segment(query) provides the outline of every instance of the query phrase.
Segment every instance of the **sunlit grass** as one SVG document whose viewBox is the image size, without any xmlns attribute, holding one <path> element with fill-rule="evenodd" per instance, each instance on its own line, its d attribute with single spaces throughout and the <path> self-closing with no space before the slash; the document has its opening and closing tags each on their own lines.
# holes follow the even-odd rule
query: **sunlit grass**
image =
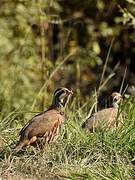
<svg viewBox="0 0 135 180">
<path fill-rule="evenodd" d="M 22 115 L 22 111 L 11 112 L 5 117 L 1 117 L 0 126 L 0 171 L 3 177 L 6 176 L 18 175 L 19 173 L 25 179 L 25 174 L 29 177 L 38 178 L 56 178 L 65 179 L 63 178 L 72 179 L 108 179 L 134 179 L 134 168 L 133 161 L 134 163 L 135 141 L 135 105 L 131 101 L 127 101 L 127 103 L 123 103 L 122 107 L 121 107 L 125 114 L 125 121 L 124 126 L 120 129 L 115 128 L 107 131 L 103 129 L 101 129 L 94 133 L 89 133 L 82 129 L 81 126 L 88 112 L 87 111 L 89 105 L 82 107 L 84 108 L 79 108 L 75 98 L 72 103 L 70 109 L 66 109 L 67 119 L 65 123 L 62 128 L 61 133 L 57 142 L 45 147 L 42 151 L 37 148 L 31 147 L 26 148 L 21 152 L 17 154 L 12 153 L 14 145 L 18 138 L 18 133 L 19 129 L 23 126 L 26 120 Z"/>
</svg>

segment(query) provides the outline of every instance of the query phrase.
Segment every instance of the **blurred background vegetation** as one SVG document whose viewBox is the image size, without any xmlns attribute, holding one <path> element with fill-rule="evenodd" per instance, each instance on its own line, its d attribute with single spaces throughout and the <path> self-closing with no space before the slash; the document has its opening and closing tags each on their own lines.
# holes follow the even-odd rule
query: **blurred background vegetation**
<svg viewBox="0 0 135 180">
<path fill-rule="evenodd" d="M 59 86 L 65 86 L 80 91 L 83 98 L 90 97 L 91 91 L 99 86 L 104 63 L 108 57 L 108 63 L 105 74 L 105 78 L 114 71 L 115 64 L 120 63 L 115 73 L 115 75 L 101 91 L 109 94 L 114 90 L 119 90 L 124 72 L 125 67 L 127 67 L 127 71 L 125 84 L 135 85 L 134 77 L 135 75 L 135 20 L 135 4 L 134 0 L 114 0 L 110 1 L 106 0 L 89 0 L 85 1 L 77 0 L 72 1 L 52 0 L 0 0 L 0 22 L 1 26 L 0 31 L 0 104 L 1 117 L 10 112 L 21 108 L 24 110 L 35 111 L 44 109 L 44 104 L 49 105 L 50 94 Z"/>
<path fill-rule="evenodd" d="M 53 179 L 56 174 L 66 174 L 66 180 L 68 175 L 73 177 L 68 179 L 91 179 L 95 180 L 100 179 L 114 180 L 119 179 L 135 179 L 134 169 L 135 159 L 135 106 L 134 102 L 135 98 L 130 97 L 123 105 L 122 111 L 126 114 L 125 124 L 121 130 L 107 131 L 103 130 L 89 135 L 81 127 L 87 116 L 91 114 L 96 108 L 95 96 L 91 96 L 100 86 L 99 103 L 98 107 L 105 106 L 103 100 L 114 91 L 119 91 L 122 83 L 125 90 L 128 83 L 127 93 L 135 93 L 135 74 L 135 0 L 129 0 L 52 0 L 0 0 L 0 100 L 0 175 L 22 174 L 32 175 L 45 178 L 48 174 L 52 173 Z M 46 148 L 43 154 L 36 149 L 26 149 L 23 154 L 11 155 L 12 149 L 16 143 L 18 138 L 18 132 L 31 117 L 38 112 L 46 108 L 50 105 L 52 96 L 55 89 L 61 86 L 66 86 L 74 91 L 74 99 L 66 111 L 68 116 L 68 121 L 66 121 L 60 137 L 56 144 Z M 126 67 L 127 69 L 124 84 L 122 82 Z M 16 179 L 22 179 L 18 175 Z"/>
</svg>

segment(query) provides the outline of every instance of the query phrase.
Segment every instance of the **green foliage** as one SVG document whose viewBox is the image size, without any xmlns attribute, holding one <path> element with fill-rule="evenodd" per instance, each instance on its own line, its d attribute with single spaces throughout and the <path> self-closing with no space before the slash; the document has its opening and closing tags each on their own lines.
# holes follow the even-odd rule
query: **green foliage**
<svg viewBox="0 0 135 180">
<path fill-rule="evenodd" d="M 0 22 L 1 26 L 0 31 L 0 170 L 1 176 L 10 176 L 14 178 L 16 173 L 18 179 L 27 177 L 38 178 L 50 178 L 87 179 L 115 179 L 130 179 L 134 178 L 134 167 L 132 162 L 134 162 L 135 142 L 135 134 L 134 130 L 135 126 L 135 108 L 134 103 L 130 101 L 124 105 L 122 110 L 126 112 L 125 124 L 121 130 L 108 131 L 100 130 L 93 134 L 86 133 L 81 127 L 89 111 L 91 111 L 94 103 L 92 98 L 89 98 L 90 90 L 88 87 L 98 80 L 101 74 L 93 73 L 91 69 L 102 66 L 107 56 L 110 63 L 113 59 L 113 55 L 118 53 L 128 52 L 127 46 L 133 56 L 134 50 L 134 31 L 128 32 L 128 29 L 135 27 L 135 17 L 134 10 L 135 4 L 133 0 L 127 0 L 123 1 L 119 0 L 109 1 L 103 0 L 97 1 L 89 0 L 85 1 L 79 0 L 74 1 L 40 0 L 0 0 Z M 71 86 L 79 94 L 74 99 L 70 107 L 67 111 L 68 119 L 63 128 L 58 141 L 50 146 L 46 147 L 44 151 L 39 150 L 31 147 L 19 154 L 12 154 L 12 149 L 18 138 L 18 132 L 28 119 L 32 117 L 36 112 L 48 107 L 50 104 L 52 93 L 57 86 Z M 110 51 L 108 52 L 112 39 L 115 39 Z M 112 68 L 107 66 L 105 69 L 110 73 Z M 87 95 L 87 101 L 81 94 Z M 69 55 L 74 52 L 74 56 Z"/>
<path fill-rule="evenodd" d="M 120 36 L 123 31 L 123 24 L 131 28 L 134 24 L 134 13 L 133 9 L 134 5 L 134 1 L 128 0 L 122 2 L 120 1 L 113 1 L 107 4 L 105 0 L 97 1 L 86 1 L 82 3 L 80 0 L 71 2 L 63 3 L 63 1 L 48 1 L 40 0 L 36 1 L 20 0 L 15 1 L 7 0 L 0 2 L 0 23 L 2 28 L 0 30 L 0 82 L 1 86 L 0 93 L 0 109 L 5 112 L 24 106 L 24 110 L 28 109 L 32 106 L 36 111 L 43 108 L 42 103 L 38 103 L 45 95 L 45 99 L 48 103 L 49 95 L 43 90 L 49 89 L 49 92 L 53 92 L 54 86 L 62 86 L 69 85 L 75 89 L 77 87 L 85 90 L 89 86 L 97 81 L 100 75 L 95 74 L 90 70 L 97 66 L 101 66 L 106 58 L 110 43 L 113 38 L 116 39 L 112 47 L 112 52 L 116 53 L 120 52 L 123 42 L 119 41 Z M 49 82 L 49 87 L 45 87 L 38 96 L 38 93 L 44 85 L 44 84 L 56 67 L 63 59 L 69 53 L 74 50 L 78 50 L 75 56 L 71 58 L 60 67 L 54 76 Z M 52 36 L 54 32 L 56 35 L 57 41 L 53 43 Z M 134 42 L 133 33 L 131 32 L 129 37 L 130 41 Z M 60 30 L 55 32 L 55 25 Z M 110 53 L 109 62 L 112 58 L 112 54 Z M 52 58 L 55 53 L 56 59 Z M 135 48 L 131 47 L 133 53 Z M 128 37 L 126 33 L 123 37 Z M 101 42 L 105 40 L 105 44 Z M 46 104 L 47 107 L 50 104 Z"/>
</svg>

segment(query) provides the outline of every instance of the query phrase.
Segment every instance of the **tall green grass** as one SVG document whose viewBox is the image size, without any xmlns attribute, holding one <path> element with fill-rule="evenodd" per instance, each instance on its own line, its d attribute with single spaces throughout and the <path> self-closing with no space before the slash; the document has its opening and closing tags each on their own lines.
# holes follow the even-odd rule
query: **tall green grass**
<svg viewBox="0 0 135 180">
<path fill-rule="evenodd" d="M 135 141 L 135 106 L 131 98 L 123 102 L 121 108 L 125 115 L 125 121 L 124 125 L 121 129 L 115 128 L 113 130 L 109 130 L 101 129 L 93 133 L 86 132 L 86 130 L 81 128 L 83 122 L 89 111 L 92 106 L 92 101 L 82 105 L 78 103 L 80 97 L 76 97 L 72 102 L 69 109 L 66 109 L 66 113 L 67 119 L 61 130 L 60 136 L 56 142 L 52 144 L 45 147 L 42 151 L 37 148 L 29 147 L 20 152 L 21 153 L 13 154 L 12 151 L 14 145 L 18 138 L 18 131 L 24 124 L 27 121 L 24 117 L 28 115 L 22 109 L 8 113 L 5 117 L 1 115 L 0 126 L 0 172 L 2 177 L 14 177 L 20 174 L 20 177 L 25 179 L 26 177 L 38 179 L 70 179 L 75 180 L 82 179 L 95 180 L 99 179 L 112 180 L 117 180 L 134 179 L 135 177 L 134 169 Z M 30 115 L 32 118 L 33 114 Z"/>
</svg>

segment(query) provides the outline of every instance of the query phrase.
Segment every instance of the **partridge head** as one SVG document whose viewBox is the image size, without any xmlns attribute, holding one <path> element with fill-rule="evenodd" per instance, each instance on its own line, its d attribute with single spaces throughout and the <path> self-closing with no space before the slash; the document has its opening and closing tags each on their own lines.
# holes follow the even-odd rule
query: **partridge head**
<svg viewBox="0 0 135 180">
<path fill-rule="evenodd" d="M 122 95 L 121 94 L 117 92 L 113 92 L 111 95 L 112 101 L 112 105 L 114 108 L 118 108 L 120 103 L 122 100 Z"/>
<path fill-rule="evenodd" d="M 63 87 L 64 88 L 60 88 L 55 91 L 54 94 L 51 106 L 50 107 L 48 110 L 41 113 L 33 117 L 22 129 L 19 134 L 20 136 L 19 142 L 17 144 L 15 149 L 17 152 L 25 146 L 32 145 L 39 141 L 38 140 L 39 138 L 43 138 L 44 140 L 44 144 L 48 144 L 56 140 L 60 131 L 61 125 L 63 124 L 64 120 L 64 110 L 68 102 L 70 97 L 73 93 L 72 91 L 68 89 Z"/>
<path fill-rule="evenodd" d="M 96 113 L 95 113 L 90 117 L 89 117 L 83 125 L 83 127 L 84 127 L 90 131 L 92 131 L 92 132 L 96 129 L 103 126 L 110 128 L 114 126 L 116 123 L 116 119 L 119 123 L 119 125 L 123 123 L 123 120 L 122 115 L 121 113 L 118 117 L 118 108 L 120 103 L 122 99 L 122 97 L 120 93 L 115 92 L 111 94 L 112 102 L 112 107 L 101 110 Z"/>
</svg>

